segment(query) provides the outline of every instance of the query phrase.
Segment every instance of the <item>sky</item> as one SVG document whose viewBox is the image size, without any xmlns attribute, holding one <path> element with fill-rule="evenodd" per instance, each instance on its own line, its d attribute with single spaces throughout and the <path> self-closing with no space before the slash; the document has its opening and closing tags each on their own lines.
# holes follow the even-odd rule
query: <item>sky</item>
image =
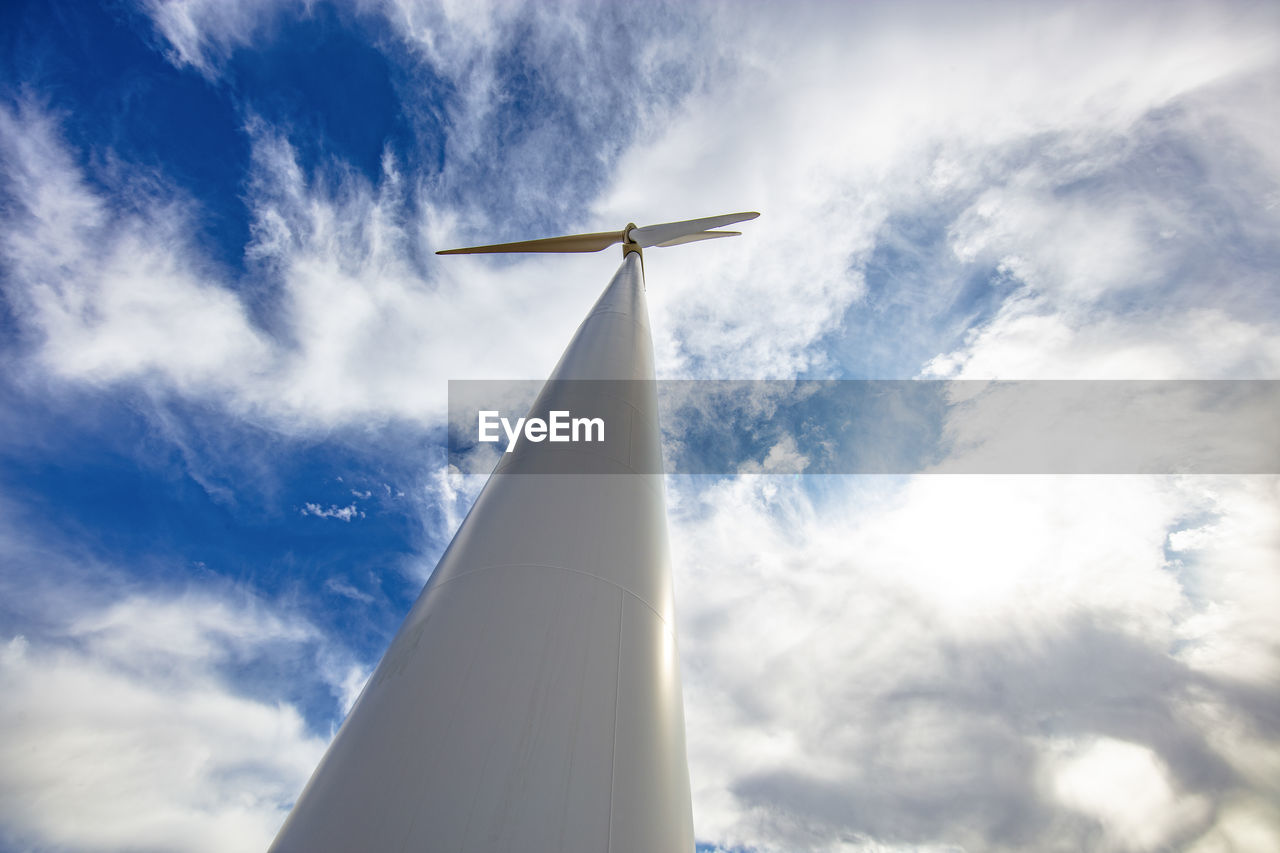
<svg viewBox="0 0 1280 853">
<path fill-rule="evenodd" d="M 404 0 L 15 0 L 0 8 L 0 851 L 260 851 L 271 839 L 484 481 L 447 466 L 448 380 L 543 378 L 617 264 L 617 255 L 435 258 L 438 249 L 758 209 L 742 236 L 645 254 L 658 377 L 665 379 L 1280 380 L 1280 7 L 1268 2 L 1058 3 L 543 3 Z M 1280 851 L 1280 480 L 1276 468 L 1243 474 L 1061 476 L 1042 474 L 805 475 L 804 447 L 781 435 L 713 476 L 669 475 L 667 488 L 695 830 L 700 851 Z M 768 424 L 774 410 L 753 398 L 720 401 L 741 422 Z M 687 452 L 672 412 L 667 452 Z M 967 434 L 945 411 L 935 428 Z"/>
</svg>

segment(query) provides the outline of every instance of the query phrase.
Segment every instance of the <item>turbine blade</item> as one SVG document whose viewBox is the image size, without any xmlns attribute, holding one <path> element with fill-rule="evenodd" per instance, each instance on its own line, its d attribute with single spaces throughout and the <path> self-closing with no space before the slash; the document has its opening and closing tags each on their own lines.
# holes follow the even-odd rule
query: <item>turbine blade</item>
<svg viewBox="0 0 1280 853">
<path fill-rule="evenodd" d="M 742 232 L 736 231 L 706 231 L 704 232 L 682 236 L 661 243 L 655 244 L 658 247 L 668 247 L 698 241 L 724 237 L 740 236 Z"/>
<path fill-rule="evenodd" d="M 617 231 L 563 236 L 515 242 L 436 251 L 437 255 L 488 253 L 517 253 L 524 252 L 567 253 L 596 252 L 623 241 L 625 234 L 621 231 Z"/>
<path fill-rule="evenodd" d="M 756 212 L 741 212 L 704 218 L 659 224 L 635 228 L 630 231 L 629 239 L 642 248 L 662 245 L 678 238 L 703 232 L 729 224 L 754 219 L 760 215 Z"/>
</svg>

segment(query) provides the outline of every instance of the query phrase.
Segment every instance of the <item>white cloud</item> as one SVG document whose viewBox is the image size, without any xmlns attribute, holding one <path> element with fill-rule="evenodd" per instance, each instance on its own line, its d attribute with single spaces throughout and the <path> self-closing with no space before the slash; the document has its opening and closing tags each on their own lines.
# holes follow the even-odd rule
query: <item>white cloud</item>
<svg viewBox="0 0 1280 853">
<path fill-rule="evenodd" d="M 314 629 L 250 601 L 239 603 L 207 595 L 169 598 L 138 596 L 71 618 L 63 634 L 42 639 L 10 638 L 0 659 L 0 678 L 6 699 L 0 707 L 0 812 L 10 838 L 23 847 L 89 850 L 263 850 L 323 751 L 325 741 L 309 733 L 298 711 L 287 703 L 243 695 L 219 673 L 222 664 L 257 660 L 314 639 Z"/>
<path fill-rule="evenodd" d="M 233 293 L 205 279 L 186 242 L 184 225 L 191 212 L 177 202 L 142 198 L 144 214 L 110 214 L 105 200 L 87 186 L 59 139 L 53 119 L 29 103 L 16 113 L 0 109 L 0 145 L 7 156 L 5 173 L 26 213 L 7 230 L 2 243 L 6 262 L 18 285 L 10 291 L 16 312 L 30 331 L 40 335 L 39 360 L 53 373 L 95 382 L 156 375 L 184 387 L 202 386 L 214 394 L 241 386 L 269 368 L 274 355 L 268 340 L 249 323 L 243 305 Z"/>
<path fill-rule="evenodd" d="M 1058 757 L 1053 772 L 1053 791 L 1065 805 L 1098 819 L 1106 829 L 1106 841 L 1096 849 L 1141 850 L 1158 849 L 1182 825 L 1194 825 L 1204 820 L 1208 805 L 1204 797 L 1179 797 L 1162 762 L 1152 750 L 1136 744 L 1105 738 L 1100 738 Z"/>
<path fill-rule="evenodd" d="M 402 196 L 390 160 L 386 182 L 377 192 L 354 176 L 339 181 L 331 196 L 302 177 L 289 144 L 257 123 L 250 126 L 256 140 L 255 222 L 250 254 L 278 277 L 283 290 L 281 325 L 289 343 L 267 336 L 248 319 L 246 308 L 234 290 L 208 279 L 206 266 L 183 236 L 185 220 L 195 213 L 171 201 L 140 199 L 148 215 L 110 214 L 101 195 L 87 185 L 61 143 L 54 120 L 30 104 L 19 112 L 0 112 L 0 140 L 8 154 L 7 174 L 22 204 L 3 242 L 7 261 L 14 274 L 16 309 L 27 330 L 37 337 L 36 362 L 56 376 L 107 386 L 127 380 L 226 403 L 234 412 L 288 430 L 303 430 L 366 419 L 443 417 L 447 378 L 513 377 L 549 371 L 595 288 L 576 289 L 543 259 L 530 263 L 516 288 L 505 275 L 464 260 L 443 270 L 438 280 L 427 279 L 411 260 L 409 244 L 422 239 L 403 224 Z M 572 259 L 558 266 L 583 269 L 584 260 Z"/>
<path fill-rule="evenodd" d="M 283 8 L 309 9 L 311 1 L 285 2 L 281 0 L 142 0 L 142 4 L 157 30 L 169 45 L 168 57 L 175 65 L 193 67 L 209 78 L 215 76 L 232 51 L 249 43 L 272 13 Z"/>
<path fill-rule="evenodd" d="M 331 505 L 327 508 L 315 503 L 306 502 L 300 512 L 304 516 L 312 516 L 320 518 L 332 518 L 347 522 L 355 518 L 362 518 L 366 517 L 364 512 L 357 509 L 354 503 L 344 507 L 339 507 L 335 505 Z"/>
<path fill-rule="evenodd" d="M 349 667 L 341 683 L 340 705 L 344 716 L 351 710 L 367 683 L 372 673 L 372 667 L 365 667 L 354 665 Z"/>
<path fill-rule="evenodd" d="M 1280 539 L 1280 514 L 1273 511 L 1280 502 L 1280 482 L 1273 477 L 1260 476 L 1225 479 L 1220 487 L 1212 478 L 1192 506 L 1212 520 L 1191 529 L 1192 537 L 1176 555 L 1174 564 L 1181 571 L 1194 572 L 1196 588 L 1209 604 L 1179 626 L 1185 643 L 1178 656 L 1195 669 L 1225 679 L 1262 687 L 1280 683 L 1280 626 L 1272 616 L 1280 606 L 1280 574 L 1276 570 L 1276 544 Z"/>
<path fill-rule="evenodd" d="M 1223 808 L 1213 830 L 1188 848 L 1189 853 L 1234 853 L 1238 851 L 1265 851 L 1269 853 L 1280 849 L 1276 839 L 1280 825 L 1280 810 L 1271 802 L 1254 798 L 1246 798 L 1231 802 Z"/>
<path fill-rule="evenodd" d="M 750 460 L 741 464 L 738 469 L 738 474 L 782 473 L 801 472 L 808 466 L 810 460 L 800 452 L 793 436 L 788 434 L 770 448 L 761 462 Z"/>
<path fill-rule="evenodd" d="M 1033 298 L 1006 304 L 991 323 L 975 331 L 964 349 L 935 357 L 922 370 L 925 376 L 971 379 L 1177 379 L 1270 378 L 1280 367 L 1280 337 L 1265 314 L 1253 322 L 1231 318 L 1219 309 L 1191 309 L 1150 323 L 1150 318 L 1104 315 L 1087 318 L 1054 313 L 1043 300 Z"/>
<path fill-rule="evenodd" d="M 301 423 L 349 421 L 356 412 L 374 416 L 443 417 L 446 379 L 523 376 L 532 362 L 548 372 L 577 319 L 564 303 L 573 298 L 546 263 L 531 262 L 516 287 L 508 277 L 463 258 L 460 263 L 440 266 L 429 279 L 412 259 L 413 251 L 442 246 L 443 240 L 406 222 L 401 181 L 389 159 L 384 184 L 376 191 L 355 177 L 346 179 L 327 197 L 301 175 L 288 142 L 258 127 L 253 255 L 277 272 L 285 293 L 283 322 L 298 345 L 286 355 L 284 371 L 272 377 L 261 404 L 273 413 Z M 561 337 L 558 343 L 548 334 L 527 334 L 530 329 L 554 329 Z"/>
<path fill-rule="evenodd" d="M 341 596 L 357 601 L 368 604 L 375 600 L 373 596 L 354 587 L 336 578 L 329 578 L 325 583 L 325 588 Z"/>
<path fill-rule="evenodd" d="M 841 839 L 861 838 L 866 850 L 938 842 L 994 850 L 1096 845 L 1095 826 L 1110 849 L 1144 849 L 1226 832 L 1214 823 L 1217 805 L 1268 797 L 1273 749 L 1266 708 L 1276 701 L 1277 630 L 1261 615 L 1275 604 L 1277 478 L 1049 477 L 930 477 L 906 479 L 744 477 L 703 489 L 677 478 L 672 531 L 696 825 L 701 838 L 771 850 L 837 850 Z M 1106 806 L 1083 792 L 1093 743 L 1115 741 L 1124 772 L 1156 774 L 1161 781 L 1146 800 Z M 1170 563 L 1163 546 L 1191 517 L 1231 529 L 1230 536 Z M 1249 825 L 1280 840 L 1280 824 L 1249 806 Z"/>
<path fill-rule="evenodd" d="M 466 474 L 450 464 L 435 463 L 429 466 L 429 473 L 421 485 L 410 497 L 418 507 L 423 521 L 423 540 L 419 543 L 418 557 L 410 571 L 425 583 L 434 569 L 436 564 L 482 490 L 487 479 L 487 474 Z"/>
<path fill-rule="evenodd" d="M 169 600 L 136 595 L 117 601 L 102 609 L 76 616 L 69 621 L 66 634 L 92 646 L 95 651 L 118 663 L 130 662 L 140 669 L 147 668 L 150 655 L 157 655 L 170 666 L 176 660 L 188 660 L 202 666 L 222 663 L 238 655 L 248 654 L 274 643 L 294 644 L 316 639 L 315 630 L 304 623 L 283 618 L 251 598 L 239 603 L 210 596 L 193 595 Z"/>
</svg>

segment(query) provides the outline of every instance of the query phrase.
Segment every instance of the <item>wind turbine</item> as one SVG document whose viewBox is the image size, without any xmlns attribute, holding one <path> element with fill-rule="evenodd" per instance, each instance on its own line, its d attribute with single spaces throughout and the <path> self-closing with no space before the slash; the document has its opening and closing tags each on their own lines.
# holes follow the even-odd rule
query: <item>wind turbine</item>
<svg viewBox="0 0 1280 853">
<path fill-rule="evenodd" d="M 582 401 L 580 388 L 605 380 L 599 397 L 620 420 L 604 450 L 577 443 L 567 450 L 524 440 L 498 464 L 278 833 L 271 851 L 476 851 L 652 853 L 694 850 L 681 685 L 678 665 L 651 337 L 645 298 L 642 250 L 739 234 L 714 229 L 760 215 L 747 212 L 621 230 L 443 251 L 437 254 L 516 252 L 592 252 L 622 243 L 623 262 L 572 338 L 534 405 L 535 413 Z"/>
</svg>

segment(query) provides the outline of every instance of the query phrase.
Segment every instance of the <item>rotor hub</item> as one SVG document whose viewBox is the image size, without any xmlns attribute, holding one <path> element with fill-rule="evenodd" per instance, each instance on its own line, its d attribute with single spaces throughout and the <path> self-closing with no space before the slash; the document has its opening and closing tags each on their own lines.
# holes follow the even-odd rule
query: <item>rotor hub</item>
<svg viewBox="0 0 1280 853">
<path fill-rule="evenodd" d="M 624 258 L 629 254 L 634 252 L 643 258 L 643 253 L 641 247 L 633 240 L 632 235 L 633 230 L 637 227 L 634 223 L 628 223 L 623 230 L 623 256 Z"/>
</svg>

